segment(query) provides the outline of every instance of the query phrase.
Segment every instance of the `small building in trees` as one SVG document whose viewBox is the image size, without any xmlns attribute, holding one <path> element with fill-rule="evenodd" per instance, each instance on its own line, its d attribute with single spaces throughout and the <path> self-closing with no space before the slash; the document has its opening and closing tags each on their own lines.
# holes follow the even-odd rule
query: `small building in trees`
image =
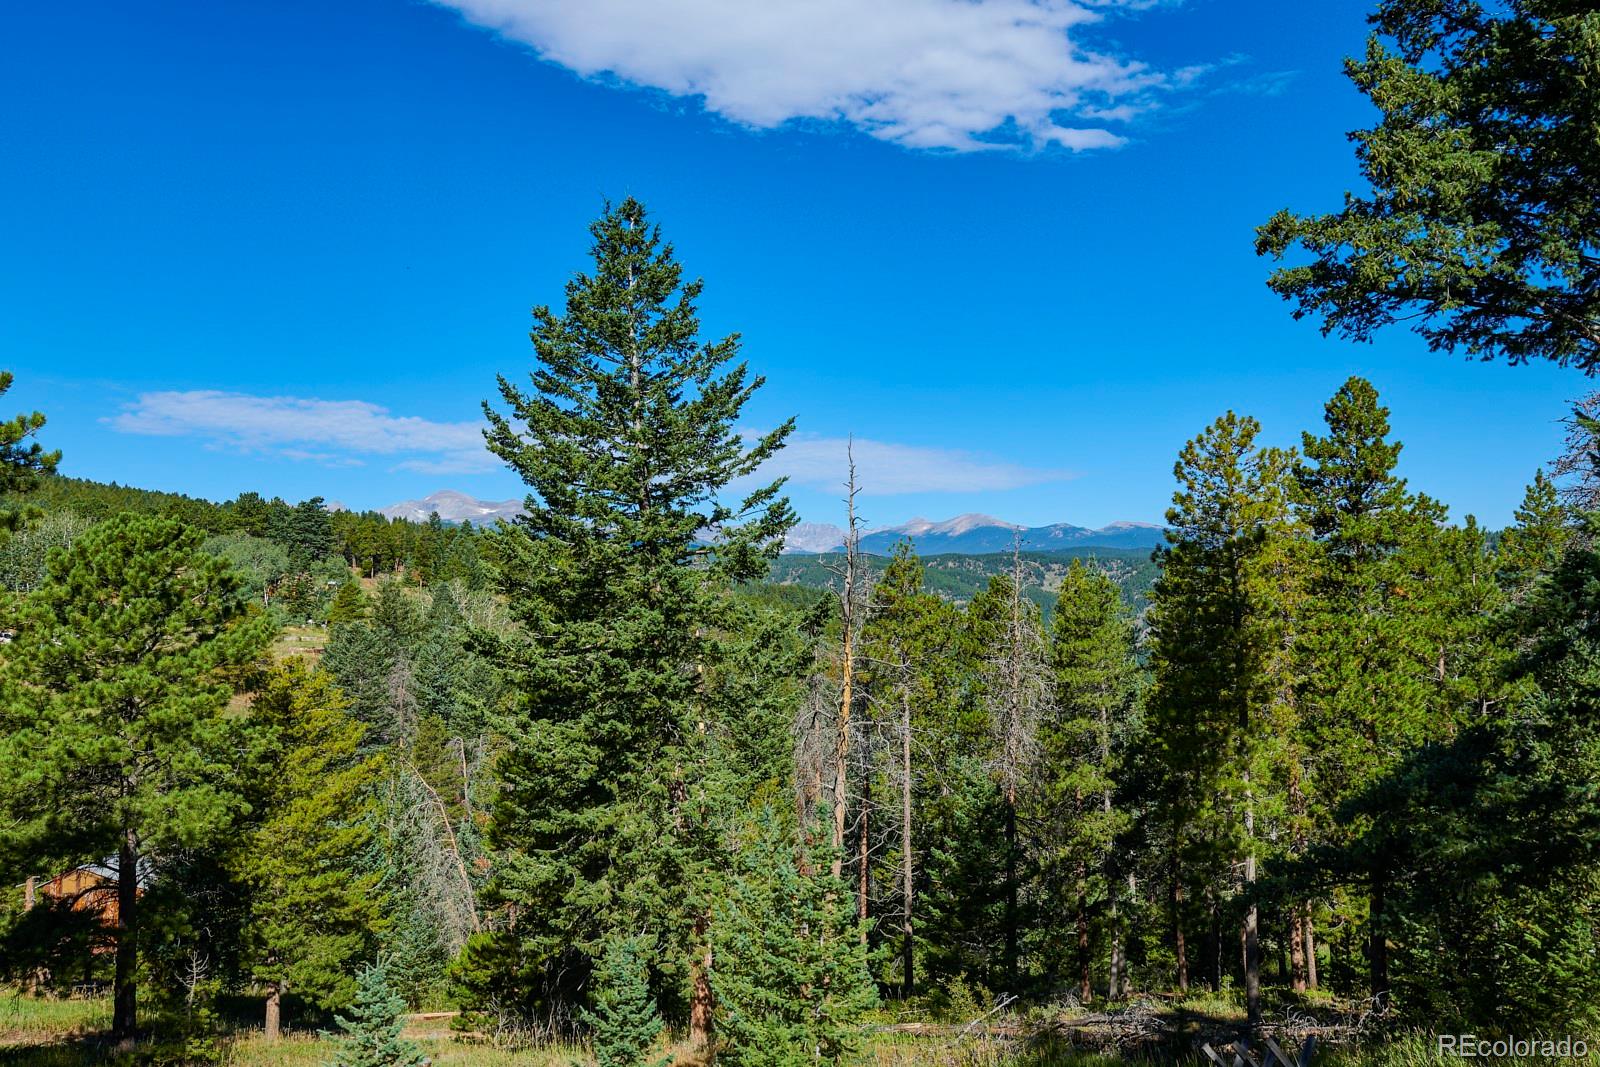
<svg viewBox="0 0 1600 1067">
<path fill-rule="evenodd" d="M 109 928 L 116 925 L 119 915 L 116 870 L 103 864 L 89 864 L 63 872 L 47 880 L 29 878 L 21 887 L 24 907 L 31 909 L 35 904 L 53 901 L 66 903 L 72 910 L 93 914 L 101 926 Z"/>
</svg>

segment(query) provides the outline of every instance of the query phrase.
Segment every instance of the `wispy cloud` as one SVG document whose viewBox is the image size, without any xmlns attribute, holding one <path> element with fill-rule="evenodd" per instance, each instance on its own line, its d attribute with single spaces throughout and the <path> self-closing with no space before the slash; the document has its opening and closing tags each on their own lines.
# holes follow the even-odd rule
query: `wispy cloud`
<svg viewBox="0 0 1600 1067">
<path fill-rule="evenodd" d="M 879 496 L 916 493 L 1001 491 L 1068 480 L 1076 475 L 1069 470 L 1026 466 L 962 450 L 917 446 L 855 437 L 852 449 L 862 495 Z M 798 434 L 757 473 L 763 478 L 785 476 L 796 485 L 825 490 L 840 489 L 847 478 L 849 440 L 843 438 Z"/>
<path fill-rule="evenodd" d="M 147 392 L 106 422 L 120 432 L 145 435 L 194 437 L 211 447 L 275 455 L 288 460 L 332 466 L 358 466 L 372 456 L 390 459 L 394 468 L 430 473 L 475 473 L 494 469 L 499 462 L 485 449 L 479 422 L 439 422 L 412 416 L 396 416 L 382 406 L 363 401 L 256 395 L 210 390 Z"/>
<path fill-rule="evenodd" d="M 534 49 L 539 56 L 581 74 L 697 99 L 711 112 L 750 127 L 774 128 L 792 120 L 838 121 L 909 148 L 969 151 L 1007 145 L 1032 149 L 1056 144 L 1074 151 L 1116 147 L 1127 139 L 1116 127 L 1148 109 L 1162 92 L 1186 86 L 1196 68 L 1170 73 L 1084 44 L 1084 29 L 1114 10 L 1129 12 L 1167 5 L 1161 0 L 610 0 L 435 0 L 475 23 Z"/>
</svg>

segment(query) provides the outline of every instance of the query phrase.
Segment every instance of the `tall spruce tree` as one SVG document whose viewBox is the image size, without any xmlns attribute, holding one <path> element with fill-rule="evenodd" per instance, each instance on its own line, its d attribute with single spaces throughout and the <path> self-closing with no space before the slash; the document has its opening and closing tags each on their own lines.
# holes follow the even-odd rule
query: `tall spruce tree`
<svg viewBox="0 0 1600 1067">
<path fill-rule="evenodd" d="M 1524 600 L 1540 576 L 1553 571 L 1573 541 L 1574 525 L 1570 511 L 1562 504 L 1555 484 L 1540 469 L 1525 490 L 1524 497 L 1514 514 L 1515 524 L 1504 531 L 1497 547 L 1497 558 L 1501 583 L 1514 603 Z"/>
<path fill-rule="evenodd" d="M 137 1028 L 141 881 L 168 852 L 220 842 L 246 807 L 244 774 L 253 747 L 248 721 L 225 714 L 233 691 L 229 672 L 253 662 L 266 648 L 272 634 L 267 618 L 248 614 L 241 580 L 201 548 L 202 534 L 169 520 L 124 515 L 99 524 L 51 559 L 48 578 L 27 600 L 5 663 L 5 697 L 0 715 L 0 793 L 9 817 L 4 834 L 33 871 L 45 864 L 92 863 L 115 854 L 118 879 L 113 1033 L 131 1042 Z"/>
<path fill-rule="evenodd" d="M 995 576 L 969 606 L 968 617 L 974 643 L 984 650 L 974 679 L 979 703 L 988 723 L 988 766 L 1000 792 L 1004 833 L 1002 856 L 1004 875 L 996 889 L 1003 904 L 1001 969 L 1008 991 L 1017 992 L 1021 983 L 1023 939 L 1028 920 L 1023 885 L 1032 878 L 1020 821 L 1023 792 L 1033 778 L 1039 759 L 1038 734 L 1041 721 L 1047 716 L 1053 695 L 1049 671 L 1046 642 L 1038 607 L 1024 595 L 1020 555 L 1014 545 L 1011 574 Z"/>
<path fill-rule="evenodd" d="M 538 306 L 531 335 L 537 364 L 528 389 L 500 379 L 504 412 L 486 404 L 488 445 L 528 484 L 527 513 L 492 535 L 501 588 L 526 637 L 500 650 L 521 689 L 491 828 L 498 858 L 496 893 L 519 910 L 512 938 L 526 967 L 555 999 L 579 1000 L 585 978 L 610 936 L 644 934 L 660 945 L 655 994 L 669 1020 L 689 1016 L 694 1037 L 705 1041 L 710 998 L 704 943 L 711 904 L 701 842 L 704 838 L 702 668 L 715 658 L 717 635 L 706 623 L 717 589 L 762 574 L 794 518 L 777 482 L 760 486 L 733 505 L 723 498 L 731 482 L 751 474 L 781 447 L 792 422 L 750 442 L 735 430 L 742 410 L 762 381 L 738 361 L 738 337 L 703 342 L 695 308 L 703 285 L 683 278 L 682 269 L 641 205 L 631 198 L 608 208 L 592 226 L 594 268 L 568 282 L 564 313 Z"/>
</svg>

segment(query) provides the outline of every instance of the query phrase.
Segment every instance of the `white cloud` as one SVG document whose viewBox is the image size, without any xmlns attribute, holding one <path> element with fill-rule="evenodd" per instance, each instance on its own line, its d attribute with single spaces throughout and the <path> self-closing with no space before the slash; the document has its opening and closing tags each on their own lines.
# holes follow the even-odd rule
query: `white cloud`
<svg viewBox="0 0 1600 1067">
<path fill-rule="evenodd" d="M 587 77 L 602 77 L 700 100 L 709 111 L 751 127 L 772 128 L 797 119 L 846 122 L 874 136 L 912 148 L 975 150 L 1006 143 L 1036 148 L 1054 143 L 1076 151 L 1117 146 L 1126 138 L 1106 126 L 1124 122 L 1150 107 L 1157 92 L 1187 84 L 1189 71 L 1168 75 L 1136 60 L 1092 49 L 1082 42 L 1082 30 L 1109 9 L 1136 10 L 1159 5 L 1156 0 L 584 0 L 435 0 L 473 22 L 533 48 L 541 57 Z"/>
<path fill-rule="evenodd" d="M 198 438 L 206 447 L 267 454 L 288 460 L 337 467 L 362 466 L 366 458 L 387 458 L 393 469 L 429 474 L 471 474 L 493 470 L 501 464 L 484 446 L 479 422 L 439 422 L 412 416 L 396 416 L 382 406 L 363 401 L 256 395 L 213 390 L 147 392 L 106 422 L 124 434 Z M 1068 470 L 1025 466 L 966 451 L 855 438 L 852 448 L 863 495 L 876 496 L 929 492 L 971 492 L 1014 489 L 1073 478 Z M 798 433 L 750 481 L 784 476 L 797 485 L 826 490 L 840 488 L 847 472 L 847 439 Z M 747 441 L 760 435 L 760 430 L 741 430 Z"/>
<path fill-rule="evenodd" d="M 910 493 L 999 491 L 1067 480 L 1075 476 L 1068 470 L 1024 466 L 959 450 L 916 446 L 857 438 L 853 440 L 853 451 L 858 483 L 863 496 L 883 496 Z M 822 490 L 842 489 L 848 473 L 847 439 L 793 434 L 784 448 L 756 473 L 761 480 L 784 476 L 794 484 Z M 753 431 L 746 431 L 746 440 L 759 436 Z"/>
<path fill-rule="evenodd" d="M 499 462 L 485 449 L 479 422 L 444 423 L 411 416 L 395 416 L 382 406 L 362 401 L 337 401 L 285 396 L 267 397 L 212 390 L 147 392 L 107 422 L 118 431 L 144 435 L 197 437 L 211 447 L 272 454 L 286 459 L 335 466 L 361 466 L 363 456 L 396 457 L 395 467 L 430 472 L 471 473 L 495 469 Z"/>
</svg>

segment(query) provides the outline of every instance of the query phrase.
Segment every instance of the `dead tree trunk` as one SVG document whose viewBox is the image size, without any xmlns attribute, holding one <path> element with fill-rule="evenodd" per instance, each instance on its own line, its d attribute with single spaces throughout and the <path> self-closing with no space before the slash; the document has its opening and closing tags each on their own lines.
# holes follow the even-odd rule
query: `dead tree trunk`
<svg viewBox="0 0 1600 1067">
<path fill-rule="evenodd" d="M 832 876 L 837 880 L 842 877 L 848 806 L 848 767 L 854 688 L 857 575 L 859 540 L 855 502 L 858 491 L 852 444 L 848 446 L 847 521 L 842 599 L 842 636 L 841 687 L 835 745 Z"/>
<path fill-rule="evenodd" d="M 999 691 L 992 699 L 990 710 L 999 745 L 999 775 L 1005 806 L 1005 848 L 1004 967 L 1008 983 L 1015 989 L 1019 974 L 1019 867 L 1020 845 L 1018 829 L 1019 790 L 1031 763 L 1038 713 L 1045 700 L 1046 685 L 1039 636 L 1023 604 L 1020 540 L 1014 540 L 1008 625 L 998 669 L 993 676 Z"/>
</svg>

